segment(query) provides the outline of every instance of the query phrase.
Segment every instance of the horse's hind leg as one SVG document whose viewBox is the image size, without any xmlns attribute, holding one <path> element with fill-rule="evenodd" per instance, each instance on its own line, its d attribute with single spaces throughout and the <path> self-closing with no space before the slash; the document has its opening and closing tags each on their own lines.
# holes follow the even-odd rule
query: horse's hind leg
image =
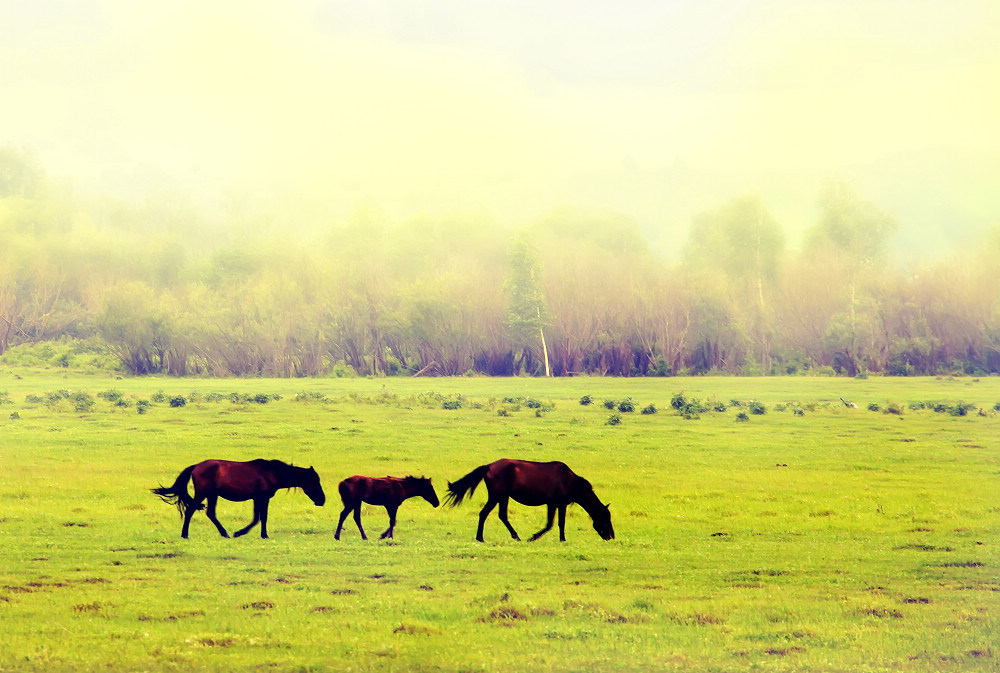
<svg viewBox="0 0 1000 673">
<path fill-rule="evenodd" d="M 484 541 L 483 535 L 485 522 L 490 513 L 497 504 L 497 501 L 490 498 L 481 510 L 479 515 L 479 519 L 476 539 L 480 542 Z"/>
<path fill-rule="evenodd" d="M 367 540 L 367 537 L 362 525 L 361 518 L 361 509 L 362 503 L 360 502 L 354 507 L 354 519 L 363 540 Z"/>
<path fill-rule="evenodd" d="M 397 507 L 385 506 L 389 516 L 389 528 L 381 534 L 380 539 L 384 539 L 387 537 L 392 540 L 393 536 L 393 531 L 396 521 Z"/>
<path fill-rule="evenodd" d="M 499 507 L 498 516 L 507 528 L 514 540 L 520 540 L 519 536 L 509 522 L 507 514 L 508 514 L 508 510 L 509 498 L 504 497 L 499 503 Z"/>
<path fill-rule="evenodd" d="M 217 518 L 216 511 L 218 496 L 213 495 L 207 498 L 207 502 L 206 515 L 217 528 L 221 536 L 225 538 L 229 537 L 227 532 Z"/>
<path fill-rule="evenodd" d="M 555 513 L 556 509 L 555 505 L 549 504 L 547 507 L 547 518 L 546 525 L 540 530 L 529 538 L 529 541 L 535 541 L 550 530 L 552 528 L 555 517 Z"/>
<path fill-rule="evenodd" d="M 190 522 L 195 512 L 202 508 L 200 504 L 202 499 L 196 494 L 192 503 L 184 509 L 184 521 L 183 521 L 181 537 L 185 539 L 188 538 Z"/>
<path fill-rule="evenodd" d="M 240 537 L 244 535 L 256 525 L 257 525 L 260 520 L 260 511 L 258 501 L 254 499 L 253 516 L 252 522 L 245 527 L 237 531 L 233 535 L 233 537 Z"/>
</svg>

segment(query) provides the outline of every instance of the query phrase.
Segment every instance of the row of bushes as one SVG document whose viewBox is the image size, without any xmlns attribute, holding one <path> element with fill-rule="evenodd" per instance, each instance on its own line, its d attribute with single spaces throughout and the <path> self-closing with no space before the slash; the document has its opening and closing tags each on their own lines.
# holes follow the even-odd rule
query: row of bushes
<svg viewBox="0 0 1000 673">
<path fill-rule="evenodd" d="M 167 404 L 171 407 L 183 407 L 189 402 L 213 402 L 228 401 L 235 404 L 265 404 L 273 400 L 281 400 L 281 395 L 258 393 L 260 394 L 232 393 L 227 395 L 220 393 L 210 393 L 204 394 L 194 391 L 187 396 L 179 395 L 167 395 L 163 390 L 152 394 L 149 399 L 134 399 L 114 389 L 98 392 L 96 396 L 84 391 L 73 392 L 65 388 L 40 394 L 27 394 L 24 403 L 31 405 L 44 405 L 52 408 L 67 403 L 76 413 L 86 413 L 92 411 L 98 398 L 106 401 L 116 407 L 125 408 L 135 407 L 139 414 L 146 413 L 153 404 Z M 8 393 L 4 392 L 0 394 L 0 404 L 13 403 Z"/>
</svg>

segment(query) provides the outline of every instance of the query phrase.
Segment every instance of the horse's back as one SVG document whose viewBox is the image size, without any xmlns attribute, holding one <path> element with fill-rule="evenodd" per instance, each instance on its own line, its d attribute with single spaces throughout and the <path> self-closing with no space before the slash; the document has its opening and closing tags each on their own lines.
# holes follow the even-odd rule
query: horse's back
<svg viewBox="0 0 1000 673">
<path fill-rule="evenodd" d="M 529 506 L 567 502 L 573 490 L 573 485 L 578 477 L 566 464 L 560 461 L 539 462 L 513 459 L 502 459 L 490 464 L 485 479 L 487 487 L 490 491 L 497 493 L 505 493 L 516 501 Z"/>
<path fill-rule="evenodd" d="M 241 500 L 255 497 L 274 487 L 275 481 L 274 474 L 269 460 L 259 459 L 245 462 L 219 459 L 209 459 L 195 465 L 192 477 L 196 491 L 214 492 L 229 500 Z"/>
</svg>

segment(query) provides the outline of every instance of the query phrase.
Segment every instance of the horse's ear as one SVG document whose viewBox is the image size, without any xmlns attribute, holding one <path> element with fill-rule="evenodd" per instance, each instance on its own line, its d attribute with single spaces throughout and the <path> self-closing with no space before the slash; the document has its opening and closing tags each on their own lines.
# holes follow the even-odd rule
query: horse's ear
<svg viewBox="0 0 1000 673">
<path fill-rule="evenodd" d="M 605 503 L 604 507 L 605 506 L 608 509 L 610 509 L 610 503 Z"/>
</svg>

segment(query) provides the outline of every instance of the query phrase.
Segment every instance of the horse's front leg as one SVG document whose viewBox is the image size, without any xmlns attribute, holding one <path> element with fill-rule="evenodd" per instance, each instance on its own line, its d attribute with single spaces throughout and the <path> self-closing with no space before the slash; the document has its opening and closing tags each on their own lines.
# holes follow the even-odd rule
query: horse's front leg
<svg viewBox="0 0 1000 673">
<path fill-rule="evenodd" d="M 253 509 L 253 519 L 247 526 L 237 531 L 233 535 L 233 537 L 241 537 L 251 530 L 260 520 L 260 508 L 259 501 L 255 499 Z"/>
<path fill-rule="evenodd" d="M 217 518 L 216 514 L 216 510 L 218 499 L 218 495 L 212 495 L 207 498 L 207 505 L 206 514 L 207 516 L 217 528 L 221 536 L 225 538 L 229 537 L 227 532 Z"/>
<path fill-rule="evenodd" d="M 546 524 L 543 529 L 540 530 L 529 538 L 529 541 L 535 541 L 550 530 L 552 528 L 555 517 L 556 506 L 550 503 L 547 507 L 547 519 Z"/>
<path fill-rule="evenodd" d="M 386 506 L 389 517 L 389 528 L 381 534 L 380 539 L 384 539 L 388 537 L 389 539 L 393 539 L 393 530 L 396 522 L 396 518 L 398 507 Z"/>
<path fill-rule="evenodd" d="M 267 528 L 267 521 L 270 498 L 265 498 L 260 501 L 258 506 L 259 510 L 259 516 L 261 528 L 261 539 L 268 539 Z"/>
<path fill-rule="evenodd" d="M 508 510 L 509 498 L 504 497 L 500 502 L 499 507 L 498 516 L 507 528 L 514 540 L 520 541 L 520 538 L 508 520 Z"/>
<path fill-rule="evenodd" d="M 560 541 L 565 543 L 565 526 L 567 507 L 566 505 L 561 505 L 558 509 L 558 521 L 560 536 Z"/>
</svg>

